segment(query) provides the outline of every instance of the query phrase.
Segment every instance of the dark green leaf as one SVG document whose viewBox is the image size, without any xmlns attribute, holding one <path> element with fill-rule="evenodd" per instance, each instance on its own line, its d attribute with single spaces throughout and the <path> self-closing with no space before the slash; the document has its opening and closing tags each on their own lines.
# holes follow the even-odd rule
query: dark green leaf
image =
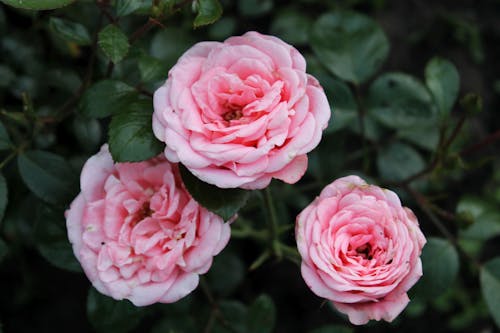
<svg viewBox="0 0 500 333">
<path fill-rule="evenodd" d="M 132 13 L 141 8 L 149 1 L 146 0 L 117 0 L 116 3 L 116 12 L 117 16 L 125 16 Z"/>
<path fill-rule="evenodd" d="M 6 207 L 7 207 L 8 201 L 8 190 L 7 183 L 3 175 L 0 172 L 0 223 L 2 222 Z"/>
<path fill-rule="evenodd" d="M 87 118 L 78 116 L 73 119 L 72 126 L 72 132 L 76 138 L 80 146 L 85 150 L 91 152 L 96 150 L 100 146 L 102 137 L 102 130 L 101 125 L 98 120 L 91 118 Z"/>
<path fill-rule="evenodd" d="M 53 209 L 48 206 L 40 204 L 36 209 L 37 211 L 36 215 L 35 240 L 37 248 L 42 256 L 53 265 L 59 268 L 71 271 L 78 272 L 82 271 L 80 264 L 75 257 L 70 243 L 68 239 L 65 223 L 64 212 Z"/>
<path fill-rule="evenodd" d="M 245 266 L 239 257 L 232 253 L 226 250 L 214 258 L 214 262 L 207 275 L 207 279 L 212 290 L 217 294 L 225 296 L 230 295 L 238 286 L 242 282 L 245 275 Z"/>
<path fill-rule="evenodd" d="M 162 79 L 166 79 L 168 72 L 168 68 L 163 61 L 144 53 L 145 54 L 141 54 L 138 60 L 138 65 L 141 76 L 141 80 L 144 82 L 148 82 Z"/>
<path fill-rule="evenodd" d="M 254 17 L 262 16 L 270 12 L 274 6 L 273 0 L 238 0 L 238 10 L 243 16 Z"/>
<path fill-rule="evenodd" d="M 76 0 L 0 0 L 6 4 L 17 8 L 35 10 L 43 10 L 59 8 L 68 5 Z"/>
<path fill-rule="evenodd" d="M 138 95 L 135 89 L 120 81 L 114 80 L 103 80 L 90 87 L 85 93 L 82 98 L 79 106 L 82 114 L 88 117 L 97 118 L 103 118 L 113 114 L 115 114 L 123 110 L 131 103 L 136 100 Z"/>
<path fill-rule="evenodd" d="M 109 297 L 102 295 L 93 288 L 90 288 L 87 300 L 87 315 L 90 322 L 97 332 L 102 333 L 124 333 L 132 331 L 140 322 L 145 314 L 143 308 L 136 307 L 127 300 L 117 301 Z"/>
<path fill-rule="evenodd" d="M 196 201 L 209 210 L 222 217 L 226 222 L 240 210 L 245 204 L 249 196 L 249 191 L 238 189 L 222 189 L 210 184 L 205 183 L 197 178 L 186 169 L 183 165 L 179 164 L 181 175 L 187 189 L 191 195 Z"/>
<path fill-rule="evenodd" d="M 467 196 L 462 197 L 457 205 L 456 210 L 458 216 L 462 219 L 471 224 L 467 229 L 460 232 L 460 237 L 469 240 L 480 240 L 484 241 L 500 234 L 500 211 L 497 206 L 489 203 L 483 198 L 466 195 Z"/>
<path fill-rule="evenodd" d="M 276 36 L 294 45 L 302 45 L 307 44 L 309 37 L 309 31 L 312 24 L 312 20 L 302 12 L 294 9 L 285 9 L 278 12 L 271 26 L 270 30 L 271 34 Z"/>
<path fill-rule="evenodd" d="M 226 325 L 222 325 L 221 323 L 216 323 L 214 326 L 213 333 L 247 333 L 246 326 L 246 322 L 248 313 L 248 309 L 245 305 L 238 301 L 227 300 L 220 302 L 219 307 L 223 317 L 226 322 Z"/>
<path fill-rule="evenodd" d="M 163 151 L 164 145 L 154 137 L 152 126 L 152 108 L 151 101 L 147 100 L 140 100 L 127 106 L 124 111 L 113 116 L 112 120 L 109 127 L 109 148 L 115 162 L 131 162 L 142 161 L 156 156 Z"/>
<path fill-rule="evenodd" d="M 455 102 L 458 95 L 460 80 L 458 72 L 455 66 L 448 60 L 437 57 L 430 60 L 425 69 L 426 84 L 433 96 L 441 116 L 445 116 L 449 114 Z"/>
<path fill-rule="evenodd" d="M 10 139 L 7 131 L 5 127 L 1 121 L 0 124 L 0 150 L 6 150 L 12 148 L 12 143 Z"/>
<path fill-rule="evenodd" d="M 349 87 L 343 82 L 328 75 L 318 75 L 317 77 L 325 91 L 332 108 L 332 114 L 330 118 L 329 124 L 324 133 L 330 133 L 346 127 L 351 124 L 356 123 L 358 114 L 357 111 L 357 106 L 353 95 Z"/>
<path fill-rule="evenodd" d="M 66 41 L 75 43 L 79 45 L 91 45 L 91 38 L 85 26 L 79 23 L 73 22 L 55 17 L 51 17 L 49 22 L 49 26 L 52 32 Z"/>
<path fill-rule="evenodd" d="M 205 25 L 211 24 L 218 20 L 221 16 L 223 10 L 221 5 L 218 0 L 198 0 L 197 3 L 198 12 L 193 23 L 195 28 Z"/>
<path fill-rule="evenodd" d="M 175 64 L 180 56 L 197 41 L 184 30 L 176 27 L 169 27 L 168 29 L 164 29 L 158 32 L 153 38 L 150 45 L 150 55 L 164 62 L 166 67 L 169 68 Z"/>
<path fill-rule="evenodd" d="M 398 130 L 398 136 L 403 139 L 421 148 L 425 149 L 429 151 L 435 151 L 438 145 L 439 141 L 439 127 L 432 125 L 434 126 L 425 127 L 405 128 Z"/>
<path fill-rule="evenodd" d="M 229 37 L 234 35 L 237 28 L 237 20 L 233 17 L 223 17 L 213 24 L 208 28 L 208 32 L 210 39 L 217 40 L 224 40 Z"/>
<path fill-rule="evenodd" d="M 396 143 L 391 144 L 380 151 L 377 157 L 377 165 L 380 176 L 384 179 L 392 181 L 401 181 L 415 174 L 420 171 L 425 167 L 425 163 L 420 154 L 411 147 L 403 143 L 396 142 Z"/>
<path fill-rule="evenodd" d="M 483 214 L 489 211 L 495 210 L 495 207 L 482 198 L 468 195 L 464 195 L 460 200 L 457 205 L 456 209 L 456 213 L 462 215 L 468 215 L 472 219 L 477 219 Z"/>
<path fill-rule="evenodd" d="M 384 32 L 374 20 L 367 16 L 353 12 L 345 11 L 336 11 L 338 12 L 324 14 L 316 21 L 312 29 L 311 38 L 311 45 L 320 60 L 329 70 L 342 79 L 358 84 L 364 82 L 374 74 L 384 61 L 387 56 L 389 49 L 389 42 Z"/>
<path fill-rule="evenodd" d="M 345 326 L 337 325 L 326 325 L 328 326 L 323 326 L 312 331 L 309 333 L 352 333 L 353 331 L 354 330 L 350 328 Z"/>
<path fill-rule="evenodd" d="M 55 68 L 50 70 L 46 73 L 47 79 L 46 84 L 52 87 L 58 88 L 62 91 L 73 94 L 80 88 L 81 84 L 81 80 L 76 72 L 76 71 L 59 68 Z"/>
<path fill-rule="evenodd" d="M 130 46 L 126 35 L 116 25 L 110 24 L 101 30 L 98 35 L 98 43 L 101 48 L 108 58 L 115 64 L 120 62 L 127 54 Z"/>
<path fill-rule="evenodd" d="M 417 79 L 411 76 L 401 73 L 387 73 L 378 78 L 371 86 L 369 91 L 368 106 L 368 112 L 379 121 L 388 127 L 397 129 L 421 127 L 437 126 L 437 114 L 432 102 L 432 98 L 425 86 Z"/>
<path fill-rule="evenodd" d="M 427 239 L 427 243 L 424 247 L 422 253 L 421 258 L 423 266 L 423 276 L 414 288 L 416 294 L 430 300 L 434 299 L 445 292 L 453 283 L 457 275 L 459 268 L 459 258 L 456 250 L 452 244 L 448 241 L 440 238 L 431 237 Z"/>
<path fill-rule="evenodd" d="M 462 232 L 461 231 L 460 236 L 468 239 L 479 240 L 484 241 L 500 235 L 500 212 L 486 212 L 477 217 L 472 225 Z"/>
<path fill-rule="evenodd" d="M 45 201 L 52 204 L 66 204 L 76 195 L 78 177 L 67 161 L 58 155 L 44 151 L 28 151 L 18 156 L 18 165 L 20 174 L 25 184 L 36 196 Z"/>
<path fill-rule="evenodd" d="M 489 261 L 481 268 L 480 275 L 480 280 L 481 288 L 484 299 L 485 299 L 491 314 L 497 326 L 500 328 L 500 260 L 500 256 Z"/>
<path fill-rule="evenodd" d="M 275 325 L 276 317 L 276 308 L 272 299 L 266 294 L 262 294 L 257 298 L 251 306 L 249 310 L 248 321 L 248 333 L 272 333 Z"/>
</svg>

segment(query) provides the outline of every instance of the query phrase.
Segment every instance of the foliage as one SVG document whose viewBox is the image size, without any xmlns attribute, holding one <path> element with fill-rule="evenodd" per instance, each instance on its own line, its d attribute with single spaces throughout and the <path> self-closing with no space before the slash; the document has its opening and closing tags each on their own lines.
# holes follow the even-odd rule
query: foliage
<svg viewBox="0 0 500 333">
<path fill-rule="evenodd" d="M 352 332 L 493 331 L 500 328 L 500 174 L 498 112 L 500 106 L 498 48 L 500 37 L 492 3 L 486 1 L 471 8 L 446 1 L 443 5 L 366 0 L 304 0 L 289 2 L 274 0 L 115 0 L 79 1 L 57 0 L 0 0 L 0 257 L 0 273 L 4 280 L 0 289 L 0 330 L 20 332 L 42 331 L 63 332 L 260 332 L 315 333 Z M 298 48 L 306 56 L 308 72 L 317 77 L 327 94 L 334 114 L 318 148 L 309 154 L 309 168 L 302 181 L 292 186 L 274 181 L 266 191 L 222 190 L 202 182 L 181 166 L 182 177 L 193 198 L 228 221 L 234 218 L 231 241 L 202 280 L 196 292 L 177 303 L 136 308 L 126 301 L 115 301 L 95 291 L 83 275 L 66 236 L 64 212 L 78 192 L 79 173 L 85 160 L 107 141 L 115 162 L 141 161 L 161 153 L 164 147 L 153 135 L 151 121 L 153 92 L 162 84 L 181 53 L 198 41 L 223 39 L 252 29 L 278 36 Z M 293 237 L 294 217 L 331 181 L 347 174 L 359 174 L 371 182 L 397 191 L 405 205 L 413 209 L 428 240 L 422 255 L 424 276 L 410 292 L 411 304 L 394 323 L 372 323 L 365 327 L 352 327 L 328 305 L 312 294 L 302 280 Z M 481 24 L 467 15 L 468 11 L 481 18 Z"/>
</svg>

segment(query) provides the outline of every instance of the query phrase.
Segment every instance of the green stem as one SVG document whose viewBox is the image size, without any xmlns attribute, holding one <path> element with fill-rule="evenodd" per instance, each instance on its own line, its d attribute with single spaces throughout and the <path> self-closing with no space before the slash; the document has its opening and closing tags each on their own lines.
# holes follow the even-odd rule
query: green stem
<svg viewBox="0 0 500 333">
<path fill-rule="evenodd" d="M 269 237 L 271 249 L 280 260 L 282 257 L 282 253 L 278 237 L 279 236 L 278 229 L 278 220 L 276 211 L 272 197 L 270 187 L 265 188 L 265 198 L 266 206 L 268 213 L 269 217 L 268 221 L 269 221 Z"/>
</svg>

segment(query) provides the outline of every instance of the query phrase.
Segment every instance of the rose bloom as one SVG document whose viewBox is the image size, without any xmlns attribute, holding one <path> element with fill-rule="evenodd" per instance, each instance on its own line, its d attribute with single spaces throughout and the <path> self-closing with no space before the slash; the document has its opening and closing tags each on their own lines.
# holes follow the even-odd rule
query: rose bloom
<svg viewBox="0 0 500 333">
<path fill-rule="evenodd" d="M 301 273 L 305 281 L 314 293 L 321 297 L 331 300 L 336 309 L 348 315 L 353 324 L 359 325 L 367 323 L 370 319 L 392 321 L 408 305 L 409 299 L 406 292 L 415 284 L 422 275 L 422 264 L 419 256 L 426 241 L 419 227 L 417 219 L 411 210 L 402 206 L 398 196 L 393 192 L 367 183 L 357 176 L 350 176 L 338 179 L 323 189 L 320 195 L 298 215 L 296 225 L 296 238 L 299 251 L 302 257 Z"/>
<path fill-rule="evenodd" d="M 68 234 L 74 253 L 92 284 L 97 290 L 118 300 L 128 299 L 138 307 L 158 302 L 167 303 L 174 302 L 190 293 L 198 285 L 199 275 L 207 272 L 212 262 L 212 258 L 224 248 L 230 238 L 230 226 L 219 217 L 200 206 L 187 192 L 180 178 L 177 165 L 169 163 L 162 157 L 138 163 L 114 163 L 106 145 L 98 153 L 89 159 L 83 168 L 81 176 L 81 193 L 76 197 L 66 215 Z"/>
<path fill-rule="evenodd" d="M 263 35 L 256 32 L 248 32 L 242 36 L 232 37 L 223 42 L 202 42 L 195 45 L 184 54 L 170 71 L 166 83 L 154 93 L 153 129 L 156 137 L 167 144 L 165 154 L 168 160 L 182 163 L 196 176 L 206 182 L 222 188 L 235 188 L 258 189 L 266 187 L 274 177 L 288 183 L 296 183 L 303 175 L 307 167 L 307 153 L 317 146 L 330 117 L 330 109 L 325 93 L 315 78 L 307 74 L 305 60 L 297 50 L 276 37 Z"/>
</svg>

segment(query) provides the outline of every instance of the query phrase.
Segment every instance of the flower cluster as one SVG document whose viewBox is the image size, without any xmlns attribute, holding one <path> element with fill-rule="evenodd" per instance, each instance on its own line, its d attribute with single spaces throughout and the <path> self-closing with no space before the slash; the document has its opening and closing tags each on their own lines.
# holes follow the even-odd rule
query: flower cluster
<svg viewBox="0 0 500 333">
<path fill-rule="evenodd" d="M 168 79 L 154 94 L 153 130 L 158 139 L 166 143 L 164 155 L 138 163 L 114 163 L 106 145 L 84 165 L 81 176 L 81 191 L 66 213 L 68 235 L 75 254 L 89 279 L 97 290 L 116 299 L 128 299 L 137 306 L 174 302 L 190 293 L 198 285 L 199 275 L 207 272 L 214 258 L 226 245 L 230 236 L 230 225 L 195 201 L 184 187 L 176 163 L 180 162 L 199 179 L 222 188 L 260 189 L 268 186 L 273 177 L 288 183 L 296 183 L 307 170 L 307 153 L 317 146 L 330 117 L 330 108 L 324 92 L 316 79 L 305 72 L 305 60 L 296 49 L 275 37 L 249 32 L 242 36 L 230 38 L 223 42 L 203 42 L 195 45 L 183 55 L 169 73 Z M 392 321 L 409 303 L 407 292 L 423 274 L 420 256 L 425 239 L 411 210 L 402 206 L 396 193 L 366 183 L 356 175 L 335 180 L 323 190 L 320 195 L 298 215 L 296 222 L 296 241 L 302 260 L 301 270 L 304 280 L 314 293 L 329 300 L 355 324 L 364 324 L 371 319 Z"/>
</svg>

